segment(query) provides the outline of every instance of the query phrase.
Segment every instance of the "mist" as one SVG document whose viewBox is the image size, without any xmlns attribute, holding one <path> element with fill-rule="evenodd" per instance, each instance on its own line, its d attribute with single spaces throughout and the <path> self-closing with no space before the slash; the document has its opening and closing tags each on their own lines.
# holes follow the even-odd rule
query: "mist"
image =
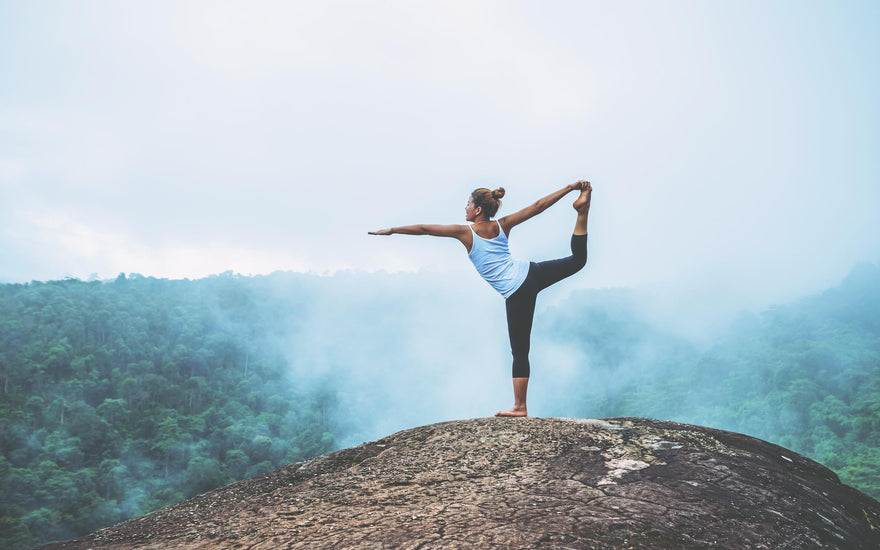
<svg viewBox="0 0 880 550">
<path fill-rule="evenodd" d="M 512 405 L 509 350 L 503 301 L 470 269 L 441 273 L 344 273 L 322 277 L 276 274 L 258 279 L 279 305 L 294 297 L 307 303 L 295 319 L 279 324 L 270 342 L 287 360 L 291 384 L 300 388 L 322 388 L 335 396 L 332 420 L 339 447 L 354 445 L 412 426 L 455 419 L 487 416 Z M 578 289 L 564 281 L 539 295 L 531 348 L 532 375 L 529 388 L 529 413 L 536 416 L 647 416 L 732 429 L 738 427 L 769 438 L 780 434 L 762 431 L 760 425 L 745 423 L 736 408 L 718 409 L 715 383 L 730 377 L 730 361 L 740 361 L 734 343 L 763 327 L 769 312 L 782 308 L 797 308 L 806 296 L 771 305 L 742 301 L 717 287 L 714 301 L 679 289 L 620 288 Z M 677 388 L 668 399 L 657 399 L 657 388 L 679 384 L 692 375 L 707 383 L 705 388 Z M 590 262 L 585 269 L 570 280 L 590 279 Z M 648 402 L 638 398 L 641 391 L 651 394 Z M 307 281 L 303 286 L 289 284 L 293 280 Z M 757 353 L 745 345 L 742 354 Z M 748 370 L 764 368 L 757 363 Z"/>
<path fill-rule="evenodd" d="M 438 421 L 483 416 L 505 407 L 509 399 L 509 365 L 503 304 L 488 288 L 460 283 L 458 275 L 342 273 L 329 277 L 312 277 L 307 284 L 308 305 L 302 319 L 281 327 L 273 342 L 288 360 L 292 385 L 327 387 L 336 396 L 335 423 L 343 437 L 338 445 L 358 444 L 404 428 Z M 273 291 L 284 297 L 286 276 L 277 274 L 266 279 Z"/>
<path fill-rule="evenodd" d="M 512 406 L 511 361 L 503 300 L 466 265 L 466 272 L 397 274 L 348 272 L 325 277 L 312 277 L 296 292 L 305 292 L 309 303 L 300 317 L 281 326 L 271 342 L 287 360 L 292 384 L 300 388 L 324 387 L 336 396 L 334 423 L 339 434 L 345 434 L 337 443 L 342 447 L 362 443 L 408 427 L 449 420 L 488 416 Z M 566 390 L 573 383 L 587 381 L 611 396 L 625 383 L 645 375 L 652 365 L 643 359 L 665 352 L 674 345 L 648 331 L 658 332 L 661 317 L 667 319 L 661 332 L 679 345 L 698 347 L 722 334 L 721 327 L 708 334 L 705 330 L 713 324 L 724 327 L 733 313 L 691 317 L 684 323 L 677 308 L 639 305 L 649 293 L 620 289 L 590 290 L 552 289 L 540 295 L 532 342 L 533 379 L 529 391 L 529 413 L 540 416 L 568 416 L 589 413 L 589 408 L 575 402 L 583 395 Z M 588 341 L 579 341 L 560 325 L 560 318 L 579 319 L 593 311 L 607 311 L 618 316 L 618 322 L 632 332 L 638 346 L 625 364 L 605 365 L 590 355 Z M 276 274 L 265 278 L 280 304 L 291 291 L 284 286 L 292 275 Z M 609 333 L 605 319 L 599 333 Z"/>
</svg>

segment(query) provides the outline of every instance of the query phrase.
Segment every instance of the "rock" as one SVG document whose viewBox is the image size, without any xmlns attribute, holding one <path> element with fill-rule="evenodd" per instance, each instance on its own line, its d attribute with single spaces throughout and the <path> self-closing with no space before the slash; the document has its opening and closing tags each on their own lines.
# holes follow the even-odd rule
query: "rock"
<svg viewBox="0 0 880 550">
<path fill-rule="evenodd" d="M 841 482 L 831 470 L 781 447 L 740 434 L 675 423 L 633 418 L 597 420 L 545 418 L 507 419 L 492 418 L 440 423 L 402 431 L 386 438 L 303 461 L 205 494 L 167 508 L 75 540 L 43 547 L 51 550 L 158 548 L 210 549 L 349 548 L 546 548 L 562 549 L 625 548 L 663 549 L 716 547 L 733 549 L 842 548 L 880 549 L 880 503 Z"/>
</svg>

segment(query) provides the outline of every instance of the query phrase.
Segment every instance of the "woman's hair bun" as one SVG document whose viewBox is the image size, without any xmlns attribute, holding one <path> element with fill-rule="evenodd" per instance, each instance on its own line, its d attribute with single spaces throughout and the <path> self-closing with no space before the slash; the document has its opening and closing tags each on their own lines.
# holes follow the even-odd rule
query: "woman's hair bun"
<svg viewBox="0 0 880 550">
<path fill-rule="evenodd" d="M 494 199 L 498 200 L 504 197 L 505 193 L 505 191 L 503 187 L 499 187 L 499 188 L 492 191 L 492 196 Z"/>
</svg>

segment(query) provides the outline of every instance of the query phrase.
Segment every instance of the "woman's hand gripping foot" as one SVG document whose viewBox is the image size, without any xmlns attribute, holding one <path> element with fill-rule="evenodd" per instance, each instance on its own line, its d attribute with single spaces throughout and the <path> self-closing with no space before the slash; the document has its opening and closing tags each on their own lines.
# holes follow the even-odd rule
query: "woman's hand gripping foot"
<svg viewBox="0 0 880 550">
<path fill-rule="evenodd" d="M 583 181 L 577 182 L 581 184 L 581 192 L 579 197 L 574 201 L 573 206 L 575 210 L 582 214 L 589 211 L 591 199 L 592 187 L 589 181 Z"/>
</svg>

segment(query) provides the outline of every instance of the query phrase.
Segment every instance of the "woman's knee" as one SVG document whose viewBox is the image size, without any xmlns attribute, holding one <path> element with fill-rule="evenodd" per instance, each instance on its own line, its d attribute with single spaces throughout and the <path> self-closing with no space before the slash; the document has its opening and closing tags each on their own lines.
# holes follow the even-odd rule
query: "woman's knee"
<svg viewBox="0 0 880 550">
<path fill-rule="evenodd" d="M 518 361 L 515 357 L 513 364 L 512 369 L 512 378 L 528 378 L 530 375 L 530 365 L 527 357 L 523 360 Z"/>
<path fill-rule="evenodd" d="M 587 256 L 587 235 L 572 235 L 570 246 L 573 255 L 580 263 L 580 267 L 586 264 Z"/>
</svg>

